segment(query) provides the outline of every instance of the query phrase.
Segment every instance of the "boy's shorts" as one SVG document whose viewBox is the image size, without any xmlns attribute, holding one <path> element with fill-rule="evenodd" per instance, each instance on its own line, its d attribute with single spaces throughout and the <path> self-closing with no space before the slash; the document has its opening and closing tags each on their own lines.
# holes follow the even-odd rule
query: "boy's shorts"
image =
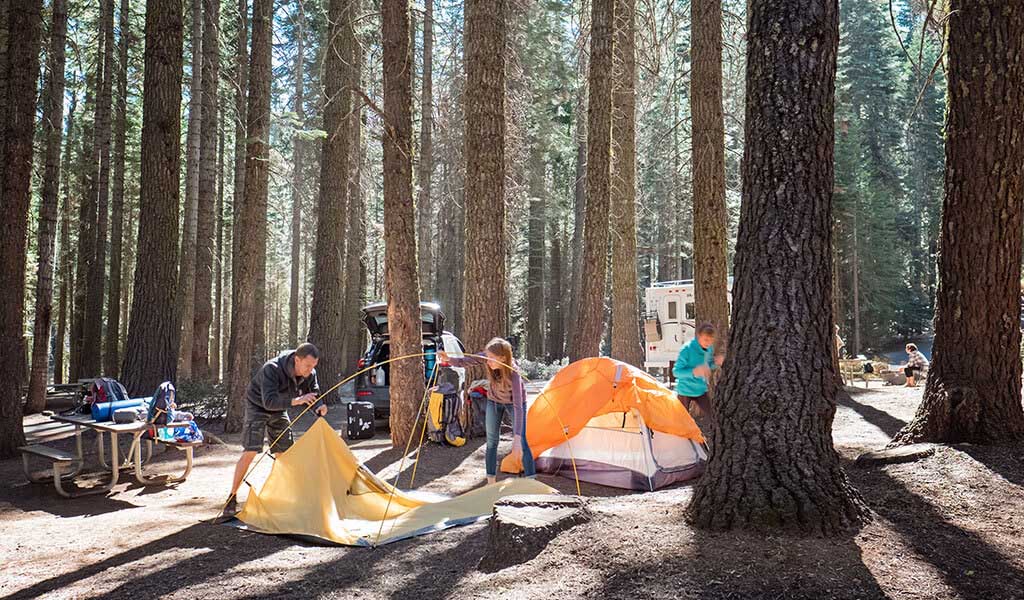
<svg viewBox="0 0 1024 600">
<path fill-rule="evenodd" d="M 290 422 L 287 412 L 271 412 L 255 410 L 247 406 L 243 428 L 242 437 L 244 451 L 262 452 L 265 436 L 271 443 L 271 452 L 275 454 L 285 451 L 293 445 L 292 433 L 289 427 Z"/>
</svg>

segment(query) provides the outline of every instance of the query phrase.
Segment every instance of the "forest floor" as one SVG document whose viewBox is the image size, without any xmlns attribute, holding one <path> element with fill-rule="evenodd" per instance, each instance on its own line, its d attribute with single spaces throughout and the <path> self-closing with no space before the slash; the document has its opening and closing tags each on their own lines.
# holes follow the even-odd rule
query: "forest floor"
<svg viewBox="0 0 1024 600">
<path fill-rule="evenodd" d="M 833 436 L 850 478 L 874 512 L 873 522 L 844 538 L 830 539 L 703 532 L 690 528 L 682 518 L 693 488 L 681 486 L 652 493 L 633 493 L 585 485 L 594 519 L 560 534 L 533 560 L 489 575 L 476 569 L 487 543 L 486 523 L 460 527 L 372 549 L 322 546 L 206 523 L 222 506 L 238 451 L 237 438 L 222 435 L 229 445 L 209 445 L 199 450 L 192 476 L 177 487 L 142 488 L 133 482 L 119 484 L 109 496 L 64 500 L 50 486 L 25 484 L 17 460 L 0 461 L 0 597 L 27 598 L 141 597 L 292 598 L 589 598 L 1024 599 L 1024 446 L 993 448 L 967 445 L 941 448 L 935 455 L 910 464 L 860 468 L 851 463 L 863 451 L 880 448 L 914 414 L 922 389 L 861 387 L 838 407 Z M 455 494 L 483 484 L 483 439 L 474 439 L 460 449 L 426 445 L 415 483 L 423 490 Z M 370 469 L 393 478 L 400 456 L 384 435 L 351 446 Z M 567 493 L 575 492 L 571 480 L 542 476 L 541 480 Z M 329 419 L 340 430 L 340 409 Z"/>
</svg>

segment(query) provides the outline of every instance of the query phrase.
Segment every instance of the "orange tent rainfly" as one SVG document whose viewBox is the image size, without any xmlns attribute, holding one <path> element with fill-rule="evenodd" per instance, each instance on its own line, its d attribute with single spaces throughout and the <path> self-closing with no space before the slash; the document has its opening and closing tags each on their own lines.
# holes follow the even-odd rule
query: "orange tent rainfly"
<svg viewBox="0 0 1024 600">
<path fill-rule="evenodd" d="M 652 490 L 697 476 L 702 472 L 707 457 L 703 447 L 704 439 L 697 425 L 673 392 L 641 370 L 620 361 L 602 357 L 584 359 L 571 364 L 560 371 L 531 403 L 527 415 L 527 441 L 536 459 L 538 471 L 577 477 L 581 480 L 615 487 Z M 522 465 L 511 455 L 501 463 L 504 472 L 519 472 Z"/>
</svg>

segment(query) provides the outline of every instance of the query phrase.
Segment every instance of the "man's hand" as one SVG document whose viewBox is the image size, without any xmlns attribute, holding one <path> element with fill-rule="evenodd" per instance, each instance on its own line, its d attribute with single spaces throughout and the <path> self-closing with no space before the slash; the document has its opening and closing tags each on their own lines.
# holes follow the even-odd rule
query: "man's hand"
<svg viewBox="0 0 1024 600">
<path fill-rule="evenodd" d="M 309 393 L 294 399 L 291 404 L 293 406 L 310 405 L 317 400 L 317 394 Z"/>
<path fill-rule="evenodd" d="M 715 364 L 719 367 L 721 367 L 724 362 L 725 356 L 723 355 L 719 355 L 715 357 Z"/>
<path fill-rule="evenodd" d="M 327 416 L 326 415 L 328 411 L 328 408 L 326 404 L 323 404 L 316 409 L 316 414 L 321 417 Z"/>
<path fill-rule="evenodd" d="M 694 368 L 693 371 L 694 376 L 704 378 L 708 378 L 711 372 L 709 367 L 706 365 L 701 365 Z"/>
</svg>

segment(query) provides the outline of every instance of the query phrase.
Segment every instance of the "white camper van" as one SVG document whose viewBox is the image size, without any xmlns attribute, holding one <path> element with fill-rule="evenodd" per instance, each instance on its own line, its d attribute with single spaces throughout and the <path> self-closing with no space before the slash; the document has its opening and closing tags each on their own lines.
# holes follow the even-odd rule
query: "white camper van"
<svg viewBox="0 0 1024 600">
<path fill-rule="evenodd" d="M 650 371 L 658 368 L 667 379 L 671 377 L 671 370 L 681 348 L 694 337 L 696 326 L 694 283 L 692 279 L 654 283 L 654 287 L 646 288 L 645 293 L 644 328 L 645 334 L 645 369 Z M 728 278 L 730 305 L 733 278 Z"/>
</svg>

